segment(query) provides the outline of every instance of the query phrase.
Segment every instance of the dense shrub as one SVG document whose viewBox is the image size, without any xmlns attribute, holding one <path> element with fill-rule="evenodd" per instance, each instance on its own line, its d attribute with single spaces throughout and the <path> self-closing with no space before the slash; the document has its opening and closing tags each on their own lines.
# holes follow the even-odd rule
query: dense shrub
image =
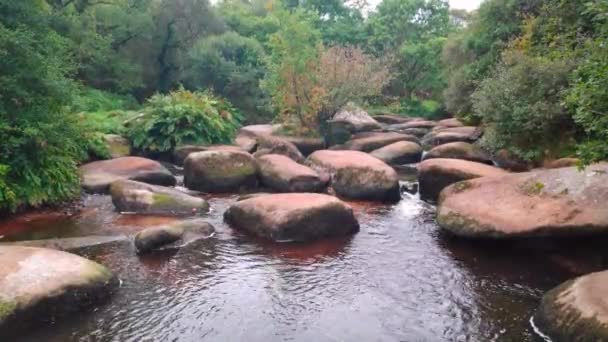
<svg viewBox="0 0 608 342">
<path fill-rule="evenodd" d="M 510 52 L 505 54 L 493 76 L 484 80 L 472 97 L 476 115 L 482 118 L 487 127 L 487 131 L 482 142 L 491 150 L 506 149 L 525 160 L 534 161 L 558 152 L 560 144 L 573 128 L 570 115 L 561 103 L 561 94 L 568 85 L 568 76 L 571 69 L 570 63 L 560 60 L 554 61 L 541 57 L 530 57 L 518 52 Z"/>
<path fill-rule="evenodd" d="M 232 140 L 241 120 L 241 115 L 230 103 L 207 92 L 192 92 L 182 89 L 166 95 L 159 94 L 155 95 L 148 100 L 141 115 L 129 123 L 128 134 L 135 147 L 146 152 L 167 152 L 182 144 L 205 144 L 228 143 Z"/>
<path fill-rule="evenodd" d="M 112 93 L 105 91 L 86 87 L 82 87 L 74 98 L 74 99 L 71 105 L 71 110 L 76 113 L 81 112 L 96 112 L 120 110 L 129 110 L 136 109 L 139 105 L 136 100 L 136 99 L 129 95 L 124 95 Z"/>
<path fill-rule="evenodd" d="M 47 16 L 44 7 L 37 2 L 24 1 L 0 3 L 0 61 L 0 137 L 0 203 L 0 211 L 13 211 L 23 206 L 36 206 L 70 199 L 79 192 L 79 179 L 76 168 L 77 162 L 86 156 L 88 145 L 87 135 L 75 116 L 68 115 L 65 109 L 76 89 L 69 77 L 75 69 L 65 40 L 46 25 Z"/>
</svg>

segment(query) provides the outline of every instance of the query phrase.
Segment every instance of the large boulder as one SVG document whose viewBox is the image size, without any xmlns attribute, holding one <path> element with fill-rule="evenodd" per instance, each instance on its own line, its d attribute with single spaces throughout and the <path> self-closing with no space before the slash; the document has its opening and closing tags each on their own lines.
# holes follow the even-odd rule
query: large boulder
<svg viewBox="0 0 608 342">
<path fill-rule="evenodd" d="M 299 163 L 303 163 L 305 159 L 301 152 L 294 144 L 287 140 L 283 138 L 275 136 L 261 136 L 257 138 L 257 150 L 254 154 L 255 158 L 265 155 L 272 154 L 276 154 L 283 155 Z"/>
<path fill-rule="evenodd" d="M 366 152 L 370 152 L 385 146 L 401 141 L 407 141 L 417 143 L 418 139 L 414 136 L 391 132 L 387 133 L 375 133 L 364 136 L 360 136 L 345 143 L 343 146 L 346 149 Z"/>
<path fill-rule="evenodd" d="M 377 158 L 390 165 L 400 165 L 420 162 L 423 151 L 419 144 L 407 141 L 401 141 L 383 147 L 373 151 L 369 154 Z"/>
<path fill-rule="evenodd" d="M 327 181 L 322 181 L 317 172 L 306 166 L 299 164 L 287 157 L 280 155 L 272 155 L 263 156 L 257 159 L 259 176 L 261 183 L 265 186 L 273 190 L 280 192 L 317 192 L 321 191 L 325 188 Z"/>
<path fill-rule="evenodd" d="M 131 153 L 131 145 L 129 140 L 119 135 L 111 134 L 107 134 L 102 137 L 110 154 L 110 158 L 117 158 L 129 156 Z"/>
<path fill-rule="evenodd" d="M 123 157 L 114 159 L 94 162 L 86 164 L 80 167 L 81 183 L 85 191 L 93 193 L 107 193 L 111 184 L 116 181 L 126 179 L 138 181 L 157 185 L 172 186 L 176 185 L 176 180 L 169 170 L 159 163 L 149 159 L 138 157 Z"/>
<path fill-rule="evenodd" d="M 462 122 L 455 118 L 448 118 L 450 119 L 445 119 L 438 121 L 437 126 L 434 127 L 435 130 L 440 129 L 458 127 L 463 127 L 464 125 Z"/>
<path fill-rule="evenodd" d="M 526 162 L 520 159 L 512 153 L 505 149 L 501 149 L 493 154 L 492 157 L 493 162 L 499 167 L 506 169 L 513 172 L 525 172 L 531 170 L 531 166 Z"/>
<path fill-rule="evenodd" d="M 436 201 L 439 197 L 440 192 L 445 188 L 452 184 L 462 181 L 481 177 L 500 176 L 508 174 L 508 172 L 498 168 L 485 164 L 462 160 L 454 159 L 430 159 L 422 162 L 418 165 L 418 177 L 420 188 L 420 194 L 422 198 L 427 200 Z"/>
<path fill-rule="evenodd" d="M 608 233 L 608 212 L 606 205 L 608 194 L 608 163 L 603 163 L 587 167 L 584 171 L 580 171 L 575 167 L 544 170 L 471 180 L 448 188 L 442 193 L 438 209 L 438 221 L 441 226 L 454 234 L 469 237 L 479 237 L 502 238 L 542 236 L 579 236 Z"/>
<path fill-rule="evenodd" d="M 225 219 L 232 227 L 252 233 L 256 235 L 276 241 L 308 241 L 326 237 L 343 236 L 358 232 L 359 225 L 351 207 L 334 197 L 322 194 L 296 193 L 294 194 L 279 194 L 260 196 L 237 202 L 228 209 L 224 215 Z"/>
<path fill-rule="evenodd" d="M 255 125 L 245 126 L 239 129 L 235 138 L 235 145 L 239 146 L 245 151 L 251 153 L 255 152 L 257 145 L 257 138 L 263 136 L 270 136 L 278 132 L 282 129 L 282 125 L 273 125 L 268 124 L 264 125 Z"/>
<path fill-rule="evenodd" d="M 481 136 L 483 132 L 481 128 L 470 126 L 465 126 L 461 127 L 456 127 L 433 130 L 423 137 L 422 142 L 423 146 L 429 147 L 433 147 L 452 142 L 467 142 L 471 143 L 477 141 Z"/>
<path fill-rule="evenodd" d="M 566 282 L 546 293 L 542 298 L 541 303 L 534 317 L 534 322 L 539 329 L 553 341 L 559 342 L 564 341 L 573 342 L 582 341 L 608 341 L 608 271 L 604 271 L 586 275 Z"/>
<path fill-rule="evenodd" d="M 249 154 L 245 152 L 225 151 L 207 151 L 193 153 L 188 156 L 184 163 L 184 183 L 187 188 L 194 190 L 213 193 L 219 193 L 236 191 L 246 188 L 254 188 L 257 184 L 257 167 L 254 158 Z"/>
<path fill-rule="evenodd" d="M 173 162 L 177 165 L 183 165 L 185 160 L 191 153 L 209 151 L 233 151 L 242 152 L 246 151 L 240 146 L 228 145 L 181 145 L 183 146 L 176 147 L 173 152 Z"/>
<path fill-rule="evenodd" d="M 472 144 L 464 142 L 452 142 L 435 147 L 428 152 L 424 157 L 424 160 L 439 158 L 450 159 L 459 159 L 488 164 L 492 163 L 490 155 L 478 147 Z"/>
<path fill-rule="evenodd" d="M 172 248 L 182 244 L 209 237 L 213 235 L 215 231 L 214 227 L 207 222 L 201 219 L 195 219 L 186 221 L 178 222 L 170 225 L 153 227 L 145 229 L 137 233 L 134 237 L 134 244 L 139 254 L 146 253 L 161 248 Z"/>
<path fill-rule="evenodd" d="M 112 201 L 118 211 L 154 215 L 192 215 L 207 212 L 209 209 L 209 204 L 204 199 L 188 195 L 173 188 L 152 185 L 134 181 L 123 180 L 112 183 L 110 189 L 110 193 L 112 197 Z"/>
<path fill-rule="evenodd" d="M 398 176 L 395 170 L 380 160 L 369 155 L 369 154 L 357 151 L 338 151 L 324 150 L 313 153 L 307 160 L 307 164 L 320 173 L 323 178 L 326 174 L 331 180 L 331 186 L 338 196 L 350 199 L 371 200 L 394 202 L 400 199 L 399 183 Z"/>
<path fill-rule="evenodd" d="M 19 330 L 34 327 L 41 321 L 48 322 L 53 322 L 67 314 L 91 307 L 99 301 L 109 296 L 114 288 L 118 285 L 118 281 L 107 268 L 90 260 L 65 252 L 48 249 L 18 246 L 0 246 L 0 337 L 10 335 Z M 2 340 L 8 342 L 8 338 Z"/>
<path fill-rule="evenodd" d="M 342 144 L 349 140 L 353 134 L 360 132 L 372 131 L 381 128 L 380 124 L 375 120 L 366 112 L 362 109 L 352 104 L 348 104 L 330 118 L 327 122 L 327 126 L 325 134 L 325 140 L 329 146 Z"/>
</svg>

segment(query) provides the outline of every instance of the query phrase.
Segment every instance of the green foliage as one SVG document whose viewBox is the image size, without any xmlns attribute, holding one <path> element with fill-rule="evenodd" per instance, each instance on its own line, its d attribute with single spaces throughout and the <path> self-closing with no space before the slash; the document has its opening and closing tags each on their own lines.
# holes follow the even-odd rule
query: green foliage
<svg viewBox="0 0 608 342">
<path fill-rule="evenodd" d="M 320 32 L 313 25 L 313 16 L 308 12 L 302 9 L 297 9 L 291 12 L 277 6 L 273 12 L 280 24 L 280 29 L 269 38 L 270 53 L 267 59 L 268 74 L 262 83 L 263 88 L 271 95 L 275 109 L 281 114 L 280 121 L 288 126 L 300 129 L 304 133 L 309 130 L 316 130 L 318 125 L 317 115 L 321 109 L 323 95 L 316 83 L 317 71 L 320 56 L 321 40 Z"/>
<path fill-rule="evenodd" d="M 70 109 L 74 112 L 96 112 L 103 111 L 126 110 L 132 110 L 138 108 L 139 105 L 133 97 L 129 95 L 122 95 L 96 89 L 83 87 L 74 98 Z"/>
<path fill-rule="evenodd" d="M 129 123 L 128 134 L 135 148 L 148 152 L 166 152 L 171 151 L 177 146 L 185 144 L 207 144 L 226 143 L 230 142 L 239 126 L 239 122 L 241 118 L 240 113 L 232 107 L 230 103 L 209 93 L 192 92 L 182 89 L 166 95 L 158 94 L 149 99 L 144 108 L 143 115 Z"/>
<path fill-rule="evenodd" d="M 608 159 L 608 47 L 606 43 L 606 38 L 599 38 L 585 45 L 585 56 L 574 73 L 572 87 L 568 92 L 567 103 L 573 112 L 576 123 L 582 127 L 586 134 L 579 148 L 579 156 L 585 165 L 597 161 Z"/>
<path fill-rule="evenodd" d="M 265 67 L 264 62 L 265 54 L 261 44 L 254 39 L 240 36 L 234 32 L 228 32 L 223 34 L 210 36 L 197 42 L 189 53 L 190 57 L 185 68 L 183 77 L 185 85 L 191 89 L 213 89 L 215 93 L 227 99 L 246 115 L 246 121 L 250 123 L 266 123 L 272 119 L 270 109 L 269 97 L 259 86 L 260 80 L 265 76 Z"/>
<path fill-rule="evenodd" d="M 414 96 L 411 99 L 403 100 L 399 112 L 405 113 L 411 117 L 420 117 L 431 120 L 435 120 L 442 119 L 448 116 L 447 114 L 439 102 L 431 100 L 421 100 Z"/>
<path fill-rule="evenodd" d="M 0 87 L 2 91 L 0 98 L 0 163 L 2 169 L 0 182 L 3 192 L 0 201 L 0 211 L 12 211 L 24 206 L 37 206 L 69 199 L 79 192 L 79 178 L 76 171 L 76 162 L 86 157 L 87 144 L 85 132 L 74 116 L 68 115 L 65 109 L 76 89 L 74 83 L 69 79 L 75 68 L 67 41 L 50 28 L 48 8 L 39 1 L 0 1 L 0 53 Z"/>
<path fill-rule="evenodd" d="M 506 149 L 522 159 L 529 161 L 537 161 L 546 156 L 552 157 L 566 136 L 572 133 L 573 127 L 569 114 L 561 103 L 561 94 L 568 85 L 568 75 L 572 68 L 569 62 L 558 60 L 554 61 L 543 57 L 531 57 L 518 52 L 506 53 L 493 76 L 482 81 L 472 98 L 476 115 L 482 118 L 487 127 L 483 140 L 484 146 L 493 151 Z"/>
<path fill-rule="evenodd" d="M 218 6 L 218 10 L 226 24 L 235 32 L 242 36 L 254 39 L 263 44 L 267 42 L 270 36 L 278 30 L 279 24 L 275 17 L 269 15 L 269 0 L 254 0 L 245 2 L 241 0 L 222 0 Z"/>
</svg>

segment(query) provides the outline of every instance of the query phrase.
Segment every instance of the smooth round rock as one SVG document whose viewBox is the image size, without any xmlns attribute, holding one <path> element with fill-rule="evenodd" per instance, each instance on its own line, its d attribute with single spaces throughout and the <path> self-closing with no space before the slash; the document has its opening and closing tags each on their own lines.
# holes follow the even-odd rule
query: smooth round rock
<svg viewBox="0 0 608 342">
<path fill-rule="evenodd" d="M 608 162 L 589 166 L 581 172 L 577 167 L 535 170 L 531 172 L 508 174 L 503 176 L 474 179 L 447 188 L 442 192 L 438 208 L 438 222 L 443 229 L 456 235 L 471 238 L 499 238 L 503 239 L 522 237 L 570 237 L 599 235 L 608 233 L 608 213 L 606 201 L 608 197 Z"/>
<path fill-rule="evenodd" d="M 206 200 L 186 194 L 173 188 L 162 187 L 134 181 L 123 180 L 112 183 L 110 190 L 112 201 L 118 211 L 152 215 L 192 215 L 204 213 L 209 210 L 209 205 Z"/>
<path fill-rule="evenodd" d="M 400 165 L 420 162 L 423 151 L 420 145 L 407 141 L 402 141 L 400 142 L 394 143 L 373 151 L 369 154 L 375 157 L 390 165 Z"/>
<path fill-rule="evenodd" d="M 79 168 L 82 186 L 85 191 L 93 193 L 107 193 L 112 183 L 119 180 L 133 180 L 153 184 L 167 186 L 175 186 L 176 180 L 169 170 L 158 162 L 149 159 L 138 157 L 122 157 L 114 159 L 93 162 L 84 165 Z"/>
<path fill-rule="evenodd" d="M 420 194 L 422 198 L 427 200 L 436 201 L 439 197 L 440 192 L 445 188 L 452 184 L 466 180 L 482 177 L 502 176 L 508 174 L 508 172 L 498 168 L 485 164 L 462 160 L 454 159 L 430 159 L 422 162 L 418 165 L 418 177 L 420 188 Z"/>
<path fill-rule="evenodd" d="M 186 159 L 184 165 L 184 183 L 187 188 L 198 191 L 214 193 L 221 193 L 237 191 L 241 189 L 252 188 L 257 185 L 257 167 L 254 158 L 249 154 L 245 152 L 223 151 L 207 151 L 192 153 Z"/>
<path fill-rule="evenodd" d="M 534 317 L 534 322 L 539 329 L 553 341 L 558 342 L 565 342 L 608 341 L 608 270 L 587 275 L 568 281 L 546 293 L 543 297 L 540 305 Z"/>
<path fill-rule="evenodd" d="M 102 299 L 106 299 L 119 282 L 108 269 L 97 263 L 70 253 L 50 249 L 16 246 L 0 246 L 0 336 L 7 335 L 21 329 L 32 327 L 41 321 L 50 322 L 67 315 L 92 306 Z"/>
<path fill-rule="evenodd" d="M 273 190 L 280 192 L 321 192 L 325 187 L 328 181 L 322 181 L 317 172 L 306 166 L 297 163 L 291 159 L 285 156 L 272 154 L 263 156 L 257 159 L 260 180 L 263 185 Z"/>
<path fill-rule="evenodd" d="M 243 148 L 239 146 L 227 145 L 184 145 L 175 148 L 173 152 L 173 162 L 177 165 L 182 165 L 189 154 L 197 152 L 212 151 L 228 151 L 247 152 Z"/>
<path fill-rule="evenodd" d="M 273 136 L 262 136 L 257 138 L 257 150 L 254 154 L 254 157 L 260 157 L 264 155 L 272 154 L 276 154 L 283 155 L 299 163 L 303 163 L 305 159 L 299 149 L 291 142 L 284 138 Z"/>
<path fill-rule="evenodd" d="M 277 194 L 260 196 L 237 202 L 228 209 L 224 215 L 226 222 L 236 229 L 240 229 L 271 240 L 282 242 L 310 241 L 322 238 L 349 235 L 359 231 L 359 225 L 351 207 L 334 197 L 322 194 L 295 193 L 293 194 Z"/>
<path fill-rule="evenodd" d="M 111 158 L 117 158 L 129 156 L 131 153 L 131 145 L 129 140 L 119 135 L 111 134 L 107 134 L 102 137 L 108 149 Z"/>
<path fill-rule="evenodd" d="M 344 146 L 345 149 L 365 152 L 370 152 L 391 144 L 401 141 L 407 141 L 416 143 L 419 141 L 416 137 L 409 135 L 391 132 L 387 133 L 373 133 L 353 139 L 345 143 Z"/>
<path fill-rule="evenodd" d="M 492 163 L 490 155 L 475 145 L 465 142 L 453 142 L 440 145 L 432 149 L 424 155 L 424 160 L 439 158 L 448 159 L 458 159 L 465 160 L 487 164 L 491 164 Z"/>
<path fill-rule="evenodd" d="M 400 200 L 399 179 L 396 171 L 384 162 L 365 153 L 357 151 L 342 151 L 324 150 L 313 153 L 307 160 L 307 165 L 314 169 L 323 177 L 326 175 L 331 178 L 331 186 L 337 195 L 343 198 L 352 199 L 378 201 L 395 202 Z"/>
</svg>

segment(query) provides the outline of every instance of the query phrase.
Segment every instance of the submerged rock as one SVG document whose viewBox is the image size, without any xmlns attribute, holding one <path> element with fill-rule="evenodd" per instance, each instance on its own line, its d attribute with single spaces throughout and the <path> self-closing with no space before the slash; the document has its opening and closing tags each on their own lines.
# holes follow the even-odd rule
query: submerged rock
<svg viewBox="0 0 608 342">
<path fill-rule="evenodd" d="M 34 240 L 11 242 L 0 242 L 0 246 L 20 246 L 29 247 L 46 248 L 67 251 L 112 244 L 128 241 L 128 237 L 124 235 L 120 235 L 118 236 L 90 236 L 66 238 L 58 238 L 39 240 Z"/>
<path fill-rule="evenodd" d="M 534 321 L 543 333 L 549 336 L 555 342 L 566 341 L 608 341 L 608 271 L 604 271 L 587 275 L 568 281 L 546 293 L 542 298 L 540 306 L 535 315 Z"/>
<path fill-rule="evenodd" d="M 108 269 L 101 265 L 76 255 L 65 252 L 48 249 L 17 246 L 0 246 L 0 336 L 11 334 L 18 330 L 33 326 L 40 321 L 47 322 L 53 322 L 71 312 L 76 312 L 85 308 L 90 307 L 98 301 L 107 297 L 111 294 L 111 290 L 119 283 Z"/>
<path fill-rule="evenodd" d="M 164 226 L 148 228 L 136 234 L 134 238 L 134 245 L 139 253 L 146 253 L 163 247 L 174 246 L 179 242 L 181 244 L 210 237 L 214 234 L 215 228 L 207 222 L 201 219 L 178 222 L 174 224 Z"/>
<path fill-rule="evenodd" d="M 464 142 L 453 142 L 440 145 L 431 150 L 424 156 L 424 160 L 439 158 L 450 159 L 458 159 L 465 160 L 487 164 L 491 164 L 492 163 L 490 155 L 482 150 L 482 149 L 472 144 Z"/>
<path fill-rule="evenodd" d="M 498 168 L 488 165 L 469 161 L 454 159 L 438 159 L 425 160 L 418 165 L 418 178 L 420 186 L 420 193 L 422 198 L 433 201 L 437 200 L 441 191 L 450 185 L 462 181 L 482 177 L 499 176 L 508 174 L 508 172 Z"/>
<path fill-rule="evenodd" d="M 107 193 L 111 184 L 116 181 L 121 180 L 133 180 L 157 185 L 172 186 L 176 185 L 176 180 L 169 170 L 158 162 L 149 159 L 138 157 L 124 157 L 114 159 L 94 162 L 83 165 L 79 169 L 83 189 L 88 192 L 95 193 Z"/>
<path fill-rule="evenodd" d="M 407 141 L 417 143 L 418 139 L 414 136 L 391 132 L 387 133 L 374 133 L 358 137 L 353 139 L 349 141 L 344 144 L 344 148 L 350 150 L 361 151 L 366 152 L 370 152 L 391 144 L 401 141 Z"/>
<path fill-rule="evenodd" d="M 192 153 L 186 159 L 184 165 L 184 183 L 187 188 L 194 190 L 205 192 L 217 193 L 237 191 L 244 188 L 254 188 L 257 184 L 257 167 L 254 158 L 249 154 L 245 152 L 223 151 L 207 151 Z"/>
<path fill-rule="evenodd" d="M 134 181 L 123 180 L 112 183 L 110 190 L 112 201 L 118 211 L 152 215 L 193 215 L 207 212 L 209 209 L 209 204 L 202 198 L 191 196 L 173 188 L 162 187 Z"/>
<path fill-rule="evenodd" d="M 173 162 L 177 165 L 181 166 L 189 154 L 197 152 L 212 151 L 229 151 L 246 152 L 243 148 L 239 146 L 227 145 L 184 145 L 176 148 L 173 153 Z"/>
<path fill-rule="evenodd" d="M 111 134 L 107 134 L 102 137 L 110 153 L 111 158 L 116 158 L 125 157 L 131 155 L 131 145 L 129 140 L 119 135 Z"/>
<path fill-rule="evenodd" d="M 307 160 L 307 164 L 318 172 L 322 176 L 327 175 L 331 180 L 331 186 L 338 196 L 350 199 L 370 200 L 394 202 L 400 199 L 399 185 L 398 176 L 395 170 L 380 160 L 369 155 L 369 154 L 357 151 L 338 151 L 324 150 L 313 153 Z"/>
<path fill-rule="evenodd" d="M 420 162 L 423 150 L 418 144 L 407 141 L 401 141 L 385 146 L 370 153 L 372 156 L 377 158 L 390 165 L 400 165 Z"/>
<path fill-rule="evenodd" d="M 442 194 L 438 209 L 438 221 L 441 227 L 457 235 L 474 238 L 503 238 L 545 236 L 582 236 L 608 233 L 608 213 L 606 202 L 608 195 L 608 162 L 587 167 L 584 171 L 580 171 L 575 167 L 536 171 L 472 180 L 446 189 Z"/>
<path fill-rule="evenodd" d="M 328 181 L 322 181 L 317 172 L 306 166 L 299 164 L 287 157 L 280 155 L 274 155 L 273 154 L 263 156 L 257 159 L 258 163 L 260 180 L 263 185 L 273 190 L 281 192 L 317 192 L 322 191 L 325 187 Z"/>
<path fill-rule="evenodd" d="M 351 207 L 334 197 L 322 194 L 296 193 L 294 194 L 276 194 L 256 197 L 238 202 L 233 205 L 225 212 L 224 217 L 227 223 L 233 227 L 242 230 L 276 241 L 309 241 L 327 237 L 341 236 L 355 233 L 359 231 L 359 225 L 354 215 Z"/>
</svg>

